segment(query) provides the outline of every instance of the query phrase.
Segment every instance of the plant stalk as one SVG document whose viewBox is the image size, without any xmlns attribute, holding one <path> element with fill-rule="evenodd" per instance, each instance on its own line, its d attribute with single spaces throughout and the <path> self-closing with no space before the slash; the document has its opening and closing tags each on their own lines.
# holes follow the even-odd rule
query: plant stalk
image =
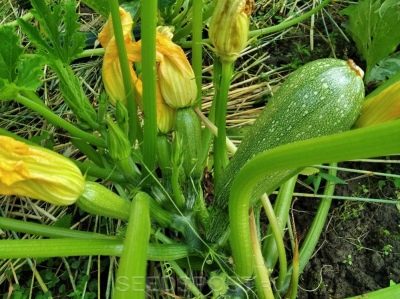
<svg viewBox="0 0 400 299">
<path fill-rule="evenodd" d="M 308 165 L 326 162 L 333 162 L 375 156 L 380 156 L 400 152 L 400 139 L 392 137 L 400 134 L 400 119 L 381 125 L 353 130 L 342 133 L 310 139 L 283 145 L 257 155 L 244 165 L 234 181 L 230 192 L 229 209 L 229 215 L 231 230 L 230 238 L 233 256 L 236 266 L 236 270 L 239 276 L 248 277 L 252 275 L 253 269 L 251 265 L 252 257 L 248 218 L 249 209 L 254 195 L 253 188 L 268 174 L 293 169 L 293 172 Z M 264 191 L 268 194 L 275 190 L 282 182 L 264 185 Z M 287 175 L 293 176 L 292 172 Z"/>
<path fill-rule="evenodd" d="M 192 56 L 192 64 L 196 82 L 198 94 L 197 92 L 197 102 L 200 108 L 201 104 L 202 77 L 203 58 L 202 57 L 202 45 L 203 15 L 203 0 L 193 0 L 192 11 Z"/>
<path fill-rule="evenodd" d="M 254 263 L 255 273 L 255 278 L 257 291 L 259 298 L 264 299 L 274 299 L 274 297 L 269 277 L 269 272 L 265 265 L 261 250 L 259 241 L 257 235 L 257 231 L 255 218 L 253 209 L 251 208 L 249 222 L 251 243 Z"/>
<path fill-rule="evenodd" d="M 69 122 L 63 119 L 51 111 L 51 110 L 44 106 L 36 103 L 34 100 L 29 99 L 22 95 L 18 94 L 15 99 L 16 101 L 30 109 L 38 113 L 42 116 L 48 121 L 54 125 L 62 128 L 69 132 L 73 137 L 82 139 L 91 144 L 101 147 L 106 147 L 105 141 L 76 127 Z"/>
<path fill-rule="evenodd" d="M 156 35 L 157 13 L 157 0 L 142 0 L 141 11 L 142 57 L 142 70 L 143 92 L 144 127 L 143 144 L 143 154 L 144 162 L 151 173 L 154 170 L 156 161 L 157 126 L 156 97 Z"/>
<path fill-rule="evenodd" d="M 221 79 L 219 88 L 219 92 L 216 98 L 216 104 L 215 123 L 217 127 L 218 131 L 218 135 L 215 139 L 214 144 L 214 174 L 215 184 L 217 185 L 220 180 L 226 165 L 228 161 L 227 159 L 226 144 L 226 118 L 228 95 L 231 80 L 233 71 L 233 63 L 228 63 L 222 62 L 222 68 Z"/>
<path fill-rule="evenodd" d="M 115 290 L 113 299 L 131 299 L 129 298 L 141 299 L 145 298 L 146 275 L 147 257 L 147 249 L 149 241 L 151 227 L 148 195 L 146 193 L 140 192 L 135 197 L 132 202 L 129 220 L 125 238 L 124 245 L 117 273 Z"/>
<path fill-rule="evenodd" d="M 139 134 L 139 126 L 137 114 L 137 108 L 134 94 L 134 90 L 132 82 L 133 78 L 131 77 L 130 68 L 130 63 L 128 59 L 123 33 L 120 15 L 119 12 L 119 4 L 118 0 L 109 0 L 109 5 L 112 21 L 115 39 L 117 44 L 120 66 L 122 75 L 126 98 L 128 114 L 129 138 L 132 144 Z"/>
</svg>

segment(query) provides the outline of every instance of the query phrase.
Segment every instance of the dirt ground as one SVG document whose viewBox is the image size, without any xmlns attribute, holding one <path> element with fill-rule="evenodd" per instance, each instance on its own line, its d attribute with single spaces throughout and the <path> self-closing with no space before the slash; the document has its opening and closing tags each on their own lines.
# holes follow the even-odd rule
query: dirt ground
<svg viewBox="0 0 400 299">
<path fill-rule="evenodd" d="M 398 283 L 400 279 L 400 210 L 394 205 L 348 202 L 334 202 L 329 223 L 320 239 L 318 252 L 306 267 L 301 277 L 299 294 L 298 298 L 303 299 L 310 298 L 344 298 L 361 294 L 389 286 L 391 280 Z M 397 198 L 399 190 L 392 183 L 375 177 L 370 177 L 359 180 L 351 180 L 348 184 L 337 187 L 335 195 L 351 195 L 358 194 L 374 198 Z M 298 214 L 298 219 L 303 218 L 304 222 L 300 226 L 307 225 L 307 219 L 317 206 L 312 200 L 308 200 L 299 205 L 305 209 Z M 377 164 L 360 163 L 353 168 L 380 171 Z M 400 173 L 400 166 L 392 169 L 393 173 Z M 346 179 L 347 174 L 341 178 Z"/>
</svg>

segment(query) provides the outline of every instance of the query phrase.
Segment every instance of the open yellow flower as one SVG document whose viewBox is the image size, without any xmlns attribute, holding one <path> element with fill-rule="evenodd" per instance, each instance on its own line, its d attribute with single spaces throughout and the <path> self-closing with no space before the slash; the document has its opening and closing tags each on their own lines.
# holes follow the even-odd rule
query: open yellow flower
<svg viewBox="0 0 400 299">
<path fill-rule="evenodd" d="M 74 203 L 79 197 L 84 189 L 85 179 L 75 164 L 63 156 L 54 152 L 40 147 L 28 145 L 6 136 L 0 136 L 0 194 L 5 195 L 11 195 L 26 196 L 35 199 L 43 200 L 56 205 L 69 205 Z"/>
<path fill-rule="evenodd" d="M 236 60 L 240 53 L 245 47 L 248 41 L 249 23 L 249 17 L 253 8 L 254 0 L 218 0 L 212 16 L 209 28 L 209 36 L 217 54 L 223 62 L 232 62 Z"/>
<path fill-rule="evenodd" d="M 168 27 L 158 27 L 156 38 L 156 50 L 157 72 L 161 94 L 166 104 L 175 109 L 193 106 L 196 101 L 197 93 L 197 89 L 194 72 L 182 48 L 172 41 L 172 33 Z M 141 60 L 141 43 L 140 41 L 131 45 L 128 51 L 132 59 L 137 59 Z"/>
</svg>

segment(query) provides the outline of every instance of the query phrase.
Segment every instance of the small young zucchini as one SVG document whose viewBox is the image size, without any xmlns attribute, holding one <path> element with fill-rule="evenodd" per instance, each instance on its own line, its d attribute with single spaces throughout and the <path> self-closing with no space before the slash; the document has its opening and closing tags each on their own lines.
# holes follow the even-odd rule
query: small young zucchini
<svg viewBox="0 0 400 299">
<path fill-rule="evenodd" d="M 240 146 L 225 171 L 221 183 L 216 186 L 216 196 L 211 208 L 210 218 L 211 222 L 207 236 L 210 241 L 216 241 L 226 230 L 228 225 L 227 208 L 230 189 L 233 179 L 248 160 L 258 153 L 281 145 L 324 135 L 328 135 L 350 129 L 359 114 L 364 96 L 363 73 L 361 69 L 356 66 L 352 60 L 346 61 L 335 59 L 321 59 L 309 63 L 292 73 L 275 94 L 253 126 L 244 137 Z M 273 182 L 280 182 L 292 175 L 293 171 L 287 170 L 266 178 L 264 185 Z"/>
<path fill-rule="evenodd" d="M 76 203 L 80 209 L 91 214 L 125 220 L 129 220 L 129 213 L 131 205 L 130 201 L 124 199 L 105 187 L 100 184 L 93 182 L 86 182 L 83 194 L 79 198 Z"/>
</svg>

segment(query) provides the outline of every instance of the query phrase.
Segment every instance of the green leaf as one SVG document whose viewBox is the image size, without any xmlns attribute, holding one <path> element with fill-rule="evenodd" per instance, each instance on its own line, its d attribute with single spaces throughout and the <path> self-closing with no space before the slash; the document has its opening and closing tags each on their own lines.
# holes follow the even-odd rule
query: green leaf
<svg viewBox="0 0 400 299">
<path fill-rule="evenodd" d="M 109 8 L 108 1 L 106 0 L 83 0 L 82 2 L 89 7 L 98 13 L 104 16 L 104 17 L 108 17 L 110 12 L 109 13 Z"/>
<path fill-rule="evenodd" d="M 22 58 L 18 63 L 17 68 L 17 72 L 16 85 L 20 87 L 21 89 L 35 91 L 40 87 L 42 83 L 41 78 L 43 73 L 42 69 L 44 64 L 44 58 L 39 55 L 23 55 Z"/>
<path fill-rule="evenodd" d="M 42 52 L 47 54 L 54 55 L 52 50 L 47 43 L 45 39 L 42 38 L 40 33 L 37 28 L 21 18 L 19 20 L 18 18 L 18 23 L 22 30 L 27 36 L 30 41 Z"/>
<path fill-rule="evenodd" d="M 75 1 L 66 1 L 65 6 L 65 14 L 64 18 L 65 28 L 65 33 L 62 37 L 62 42 L 61 46 L 63 46 L 66 52 L 66 56 L 69 58 L 73 58 L 78 54 L 82 52 L 85 42 L 86 37 L 83 33 L 79 32 L 78 14 L 76 12 L 75 5 L 76 5 Z"/>
<path fill-rule="evenodd" d="M 328 182 L 330 182 L 336 184 L 347 184 L 346 181 L 345 181 L 341 179 L 336 176 L 331 175 L 327 173 L 322 172 L 321 171 L 320 176 Z"/>
<path fill-rule="evenodd" d="M 79 31 L 78 15 L 75 10 L 76 3 L 72 0 L 68 0 L 57 2 L 49 6 L 45 0 L 31 0 L 34 9 L 32 12 L 35 17 L 40 23 L 41 31 L 25 21 L 21 19 L 18 21 L 22 29 L 27 35 L 31 41 L 39 50 L 49 54 L 53 57 L 57 58 L 66 63 L 70 63 L 83 49 L 85 41 L 85 35 Z M 44 32 L 43 36 L 40 32 Z"/>
<path fill-rule="evenodd" d="M 23 50 L 20 46 L 20 40 L 14 31 L 13 28 L 4 26 L 5 27 L 0 27 L 0 78 L 8 80 L 9 82 L 13 82 L 15 78 L 15 73 L 17 62 Z"/>
<path fill-rule="evenodd" d="M 355 42 L 360 53 L 367 62 L 367 69 L 366 80 L 369 80 L 369 75 L 372 67 L 382 59 L 395 51 L 400 42 L 400 30 L 398 30 L 398 26 L 400 19 L 400 3 L 396 0 L 360 0 L 357 4 L 350 6 L 342 12 L 349 17 L 347 29 Z"/>
<path fill-rule="evenodd" d="M 70 108 L 79 119 L 88 125 L 93 128 L 98 128 L 99 125 L 97 121 L 97 114 L 86 95 L 82 87 L 81 83 L 79 79 L 74 73 L 71 66 L 58 59 L 50 59 L 49 63 L 51 67 L 55 72 L 59 80 L 59 86 L 65 102 L 67 103 Z"/>
<path fill-rule="evenodd" d="M 36 90 L 41 84 L 40 75 L 41 77 L 41 68 L 43 64 L 42 59 L 35 55 L 23 56 L 23 49 L 20 45 L 20 40 L 18 36 L 11 27 L 0 27 L 0 99 L 5 100 L 9 100 L 14 99 L 20 89 L 29 90 Z"/>
<path fill-rule="evenodd" d="M 9 80 L 1 79 L 0 77 L 0 100 L 11 100 L 15 98 L 18 92 L 18 88 L 14 83 L 7 81 Z"/>
<path fill-rule="evenodd" d="M 378 83 L 379 83 L 388 79 L 389 79 L 396 74 L 400 72 L 400 52 L 396 52 L 396 53 L 388 57 L 383 59 L 371 69 L 369 77 L 367 83 L 371 82 Z"/>
<path fill-rule="evenodd" d="M 300 173 L 301 175 L 310 176 L 318 173 L 321 171 L 318 168 L 314 167 L 307 167 L 303 169 Z"/>
</svg>

